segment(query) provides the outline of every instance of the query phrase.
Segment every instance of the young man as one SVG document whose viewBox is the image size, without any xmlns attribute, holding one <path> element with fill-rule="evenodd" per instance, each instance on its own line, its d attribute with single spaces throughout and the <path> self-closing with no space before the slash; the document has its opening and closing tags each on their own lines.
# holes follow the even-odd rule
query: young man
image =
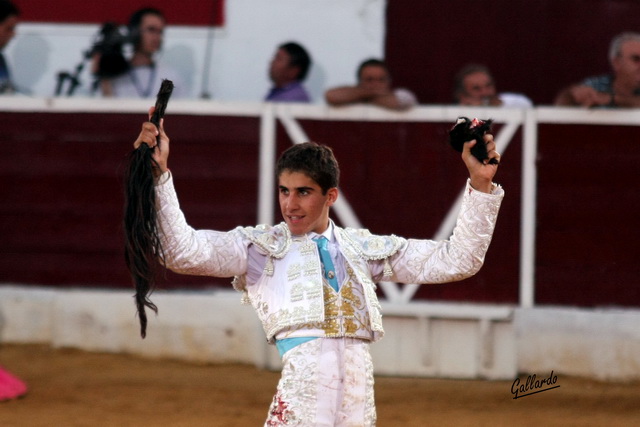
<svg viewBox="0 0 640 427">
<path fill-rule="evenodd" d="M 273 85 L 266 96 L 264 101 L 273 102 L 300 102 L 309 103 L 311 99 L 303 83 L 307 75 L 312 62 L 309 54 L 300 44 L 293 42 L 290 42 L 279 45 L 269 65 L 269 77 Z"/>
<path fill-rule="evenodd" d="M 370 59 L 362 62 L 358 68 L 356 75 L 357 77 L 357 86 L 343 86 L 330 89 L 325 92 L 325 98 L 328 104 L 335 106 L 347 105 L 361 103 L 366 103 L 394 110 L 405 110 L 417 104 L 417 100 L 414 94 L 407 89 L 399 88 L 392 89 L 392 80 L 389 70 L 383 61 L 376 59 Z"/>
<path fill-rule="evenodd" d="M 102 78 L 100 85 L 103 96 L 126 98 L 150 98 L 154 97 L 163 79 L 168 79 L 174 82 L 173 97 L 184 97 L 184 87 L 178 74 L 171 68 L 165 65 L 156 64 L 155 55 L 162 49 L 164 31 L 166 24 L 165 18 L 160 10 L 152 8 L 142 8 L 131 15 L 128 27 L 129 40 L 133 46 L 133 55 L 128 61 L 128 68 L 121 74 L 113 78 Z"/>
<path fill-rule="evenodd" d="M 168 165 L 169 139 L 163 128 L 157 129 L 152 123 L 145 123 L 134 145 L 156 147 L 156 136 L 160 135 L 160 149 L 155 148 L 153 156 L 156 163 L 156 198 L 158 210 L 158 226 L 166 266 L 177 273 L 221 277 L 235 277 L 233 284 L 253 306 L 263 326 L 268 342 L 276 345 L 283 359 L 283 371 L 265 426 L 290 425 L 374 426 L 376 418 L 373 387 L 373 369 L 368 345 L 383 336 L 380 307 L 375 290 L 375 283 L 383 279 L 403 283 L 440 283 L 468 278 L 479 270 L 490 242 L 504 191 L 492 182 L 498 166 L 476 160 L 470 153 L 471 142 L 466 144 L 461 156 L 470 174 L 457 226 L 448 241 L 410 240 L 395 236 L 376 236 L 365 230 L 343 229 L 330 220 L 328 212 L 339 196 L 339 166 L 330 148 L 313 143 L 296 145 L 283 152 L 277 163 L 279 202 L 284 222 L 274 226 L 239 227 L 229 232 L 192 229 L 181 212 Z M 485 136 L 490 158 L 500 159 L 492 135 Z"/>
<path fill-rule="evenodd" d="M 521 108 L 528 108 L 533 106 L 532 102 L 529 98 L 522 94 L 505 92 L 501 93 L 497 92 L 495 81 L 491 73 L 487 67 L 477 64 L 468 64 L 457 73 L 454 80 L 454 97 L 455 101 L 458 105 L 477 106 L 495 106 Z"/>
</svg>

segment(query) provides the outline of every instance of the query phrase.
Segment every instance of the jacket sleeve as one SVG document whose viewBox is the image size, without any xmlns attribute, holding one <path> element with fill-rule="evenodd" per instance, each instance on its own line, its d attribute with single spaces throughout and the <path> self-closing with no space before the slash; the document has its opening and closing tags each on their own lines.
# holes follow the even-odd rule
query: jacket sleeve
<svg viewBox="0 0 640 427">
<path fill-rule="evenodd" d="M 462 280 L 472 276 L 480 270 L 493 235 L 498 213 L 504 194 L 503 188 L 497 186 L 491 194 L 484 193 L 475 190 L 467 183 L 461 207 L 453 233 L 449 239 L 441 241 L 409 239 L 402 249 L 390 258 L 393 274 L 388 280 L 403 283 L 423 284 L 432 283 L 442 283 Z"/>
<path fill-rule="evenodd" d="M 201 275 L 219 277 L 230 277 L 244 274 L 247 269 L 247 243 L 239 229 L 226 232 L 222 232 L 210 230 L 196 230 L 189 226 L 183 213 L 180 208 L 172 177 L 170 172 L 166 172 L 159 178 L 155 188 L 158 226 L 163 253 L 159 255 L 168 269 L 180 274 Z"/>
</svg>

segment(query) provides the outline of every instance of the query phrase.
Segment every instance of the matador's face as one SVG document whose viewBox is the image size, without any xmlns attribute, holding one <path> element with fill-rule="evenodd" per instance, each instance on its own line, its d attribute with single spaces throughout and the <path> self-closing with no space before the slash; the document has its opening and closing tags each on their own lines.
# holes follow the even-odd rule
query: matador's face
<svg viewBox="0 0 640 427">
<path fill-rule="evenodd" d="M 304 173 L 284 170 L 278 178 L 279 198 L 281 213 L 292 234 L 301 235 L 313 231 L 319 234 L 325 231 L 329 223 L 329 209 L 338 198 L 338 188 L 330 188 L 326 193 L 322 195 L 322 189 L 315 181 Z"/>
</svg>

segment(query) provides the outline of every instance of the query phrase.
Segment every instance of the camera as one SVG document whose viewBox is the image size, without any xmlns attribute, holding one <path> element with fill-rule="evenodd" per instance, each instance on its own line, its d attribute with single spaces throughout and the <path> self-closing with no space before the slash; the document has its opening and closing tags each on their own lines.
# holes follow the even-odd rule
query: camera
<svg viewBox="0 0 640 427">
<path fill-rule="evenodd" d="M 97 78 L 109 78 L 118 76 L 128 71 L 129 65 L 124 55 L 124 45 L 130 42 L 128 34 L 124 32 L 120 26 L 112 22 L 105 22 L 102 26 L 97 35 L 96 40 L 90 50 L 90 56 L 98 56 L 98 64 L 94 73 Z"/>
<path fill-rule="evenodd" d="M 80 76 L 87 61 L 92 61 L 91 71 L 95 79 L 92 87 L 94 91 L 101 79 L 105 78 L 107 79 L 116 77 L 125 73 L 129 70 L 130 66 L 124 55 L 124 46 L 132 41 L 130 35 L 121 28 L 118 24 L 111 22 L 106 22 L 101 27 L 95 37 L 91 47 L 83 52 L 83 60 L 75 68 L 74 72 L 62 71 L 58 73 L 58 78 L 55 93 L 58 96 L 65 92 L 67 96 L 72 96 L 77 87 L 81 85 Z M 64 87 L 68 82 L 68 89 L 65 91 Z"/>
</svg>

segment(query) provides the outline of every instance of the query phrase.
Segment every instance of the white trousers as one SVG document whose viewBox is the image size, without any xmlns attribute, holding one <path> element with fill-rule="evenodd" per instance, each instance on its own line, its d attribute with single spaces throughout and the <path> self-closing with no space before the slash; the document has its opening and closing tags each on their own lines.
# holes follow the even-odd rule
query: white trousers
<svg viewBox="0 0 640 427">
<path fill-rule="evenodd" d="M 364 427 L 375 426 L 376 418 L 373 385 L 373 366 L 369 350 L 369 341 L 351 338 L 319 338 L 296 346 L 284 354 L 282 375 L 264 426 Z"/>
</svg>

